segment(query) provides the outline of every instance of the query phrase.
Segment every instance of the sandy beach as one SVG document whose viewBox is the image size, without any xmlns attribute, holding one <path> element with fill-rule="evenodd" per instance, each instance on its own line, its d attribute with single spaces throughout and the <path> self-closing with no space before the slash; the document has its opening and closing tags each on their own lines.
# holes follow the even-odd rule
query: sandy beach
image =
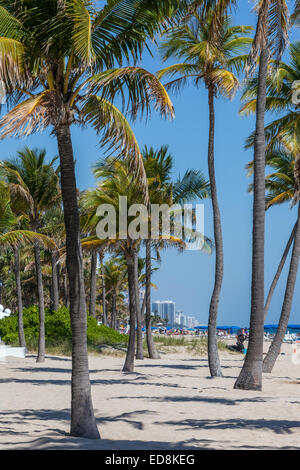
<svg viewBox="0 0 300 470">
<path fill-rule="evenodd" d="M 1 397 L 0 414 L 0 449 L 147 449 L 151 450 L 164 449 L 300 449 L 300 365 L 294 365 L 291 359 L 292 349 L 291 345 L 284 345 L 282 350 L 285 354 L 280 356 L 272 374 L 264 376 L 264 387 L 262 392 L 249 392 L 232 389 L 242 363 L 243 356 L 227 353 L 222 353 L 223 378 L 209 379 L 206 358 L 190 357 L 185 354 L 166 355 L 158 361 L 151 360 L 137 361 L 135 374 L 126 375 L 121 372 L 123 358 L 90 356 L 90 367 L 94 407 L 102 441 L 69 438 L 70 400 L 70 381 L 71 359 L 62 357 L 47 357 L 45 364 L 37 364 L 33 355 L 24 360 L 12 358 L 0 364 Z"/>
</svg>

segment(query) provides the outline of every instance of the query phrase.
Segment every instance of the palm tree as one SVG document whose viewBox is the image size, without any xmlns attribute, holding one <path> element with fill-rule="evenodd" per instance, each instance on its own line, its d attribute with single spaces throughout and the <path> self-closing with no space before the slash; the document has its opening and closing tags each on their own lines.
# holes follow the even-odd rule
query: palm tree
<svg viewBox="0 0 300 470">
<path fill-rule="evenodd" d="M 300 41 L 296 41 L 289 46 L 289 63 L 281 62 L 271 61 L 269 65 L 267 80 L 266 101 L 266 110 L 275 113 L 281 113 L 280 117 L 270 122 L 265 128 L 265 132 L 267 148 L 271 148 L 275 145 L 279 139 L 281 143 L 300 147 L 300 111 L 299 106 L 293 102 L 294 83 L 300 81 Z M 248 115 L 254 113 L 256 109 L 258 82 L 258 77 L 256 74 L 246 85 L 242 98 L 245 102 L 240 111 L 241 115 Z M 300 188 L 300 167 L 299 156 L 300 152 L 297 153 L 294 168 L 297 187 Z M 251 134 L 247 140 L 246 148 L 253 146 L 254 140 L 254 134 Z"/>
<path fill-rule="evenodd" d="M 250 333 L 248 349 L 243 367 L 235 383 L 234 388 L 257 390 L 262 390 L 262 370 L 264 323 L 264 248 L 265 226 L 265 132 L 264 125 L 266 105 L 266 93 L 268 66 L 270 51 L 279 58 L 285 48 L 288 26 L 288 8 L 285 0 L 266 0 L 257 3 L 257 10 L 258 18 L 255 36 L 248 63 L 254 66 L 259 56 L 259 68 L 256 113 L 256 128 L 254 142 L 254 187 L 253 220 L 252 267 Z"/>
<path fill-rule="evenodd" d="M 145 146 L 142 152 L 146 174 L 147 175 L 149 199 L 151 204 L 178 204 L 182 205 L 186 202 L 206 198 L 210 195 L 208 182 L 200 171 L 192 170 L 187 170 L 183 177 L 173 182 L 171 178 L 174 160 L 168 150 L 168 146 L 165 145 L 156 150 L 152 147 Z M 146 306 L 146 335 L 149 357 L 155 359 L 159 357 L 153 340 L 151 326 L 151 280 L 152 270 L 151 263 L 152 259 L 151 252 L 152 248 L 158 249 L 163 246 L 178 246 L 182 248 L 185 244 L 172 237 L 168 240 L 160 240 L 156 241 L 149 239 L 145 241 L 146 251 L 146 278 L 145 286 L 146 290 L 145 294 Z M 209 241 L 207 238 L 204 248 L 205 250 Z"/>
<path fill-rule="evenodd" d="M 100 181 L 97 188 L 89 190 L 83 193 L 82 198 L 82 204 L 85 212 L 89 214 L 89 219 L 86 226 L 91 229 L 96 227 L 100 219 L 97 215 L 97 210 L 100 205 L 105 204 L 110 204 L 115 210 L 118 222 L 119 218 L 119 196 L 127 196 L 128 206 L 138 202 L 144 202 L 144 197 L 139 184 L 135 183 L 128 171 L 129 168 L 126 162 L 113 158 L 109 158 L 101 161 L 96 164 L 94 170 L 94 174 Z M 125 363 L 123 369 L 124 372 L 133 372 L 134 366 L 136 332 L 135 327 L 137 316 L 137 284 L 138 286 L 136 264 L 138 255 L 140 240 L 134 240 L 129 237 L 125 238 L 119 232 L 120 228 L 116 226 L 116 240 L 101 240 L 96 237 L 90 237 L 82 241 L 82 246 L 85 248 L 91 247 L 95 248 L 118 249 L 126 259 L 128 280 L 130 328 L 128 348 Z M 128 223 L 132 220 L 129 216 Z"/>
<path fill-rule="evenodd" d="M 1 165 L 1 169 L 8 182 L 11 193 L 15 212 L 28 217 L 30 230 L 34 232 L 39 232 L 41 227 L 41 219 L 44 211 L 57 204 L 60 196 L 58 175 L 53 166 L 57 158 L 54 158 L 50 163 L 46 163 L 46 151 L 25 147 L 24 150 L 17 152 L 17 159 L 3 161 Z M 39 341 L 37 362 L 44 362 L 45 358 L 45 314 L 44 293 L 40 252 L 40 248 L 37 241 L 34 245 L 35 266 L 38 292 L 39 314 L 40 319 L 39 328 Z"/>
<path fill-rule="evenodd" d="M 295 194 L 294 162 L 295 158 L 292 149 L 276 142 L 275 145 L 269 145 L 267 154 L 266 155 L 266 165 L 272 167 L 275 171 L 266 176 L 266 187 L 267 191 L 266 200 L 266 208 L 267 210 L 275 205 L 283 203 L 287 201 L 293 202 Z M 276 272 L 269 289 L 264 306 L 264 321 L 266 319 L 274 292 L 289 253 L 291 247 L 294 241 L 297 223 L 297 220 L 286 245 Z M 251 162 L 246 166 L 250 170 L 248 174 L 252 174 L 253 166 L 253 162 Z M 249 191 L 253 192 L 253 185 L 249 185 Z"/>
<path fill-rule="evenodd" d="M 287 147 L 279 143 L 276 147 L 269 150 L 266 160 L 268 164 L 274 171 L 266 177 L 266 188 L 267 190 L 266 203 L 267 208 L 290 201 L 292 205 L 295 200 L 296 187 L 294 175 L 294 165 L 297 158 L 298 150 L 291 146 Z M 300 210 L 298 201 L 298 215 L 296 223 L 289 240 L 288 245 L 293 243 L 293 247 L 290 264 L 284 299 L 277 331 L 266 356 L 263 362 L 263 372 L 271 372 L 278 356 L 280 352 L 281 345 L 285 334 L 289 319 L 292 303 L 298 268 L 300 251 Z M 285 251 L 289 251 L 287 246 Z M 284 264 L 283 259 L 280 264 Z"/>
<path fill-rule="evenodd" d="M 215 276 L 214 287 L 210 304 L 208 326 L 208 355 L 210 372 L 212 376 L 222 376 L 218 353 L 216 331 L 218 307 L 223 278 L 223 242 L 220 209 L 218 201 L 214 161 L 215 119 L 215 99 L 219 94 L 228 98 L 232 97 L 239 84 L 238 80 L 235 74 L 240 72 L 246 58 L 244 53 L 252 40 L 245 36 L 252 30 L 248 26 L 232 26 L 226 13 L 226 9 L 221 12 L 216 23 L 216 10 L 210 9 L 204 17 L 196 10 L 192 16 L 167 32 L 166 38 L 161 45 L 164 61 L 173 56 L 183 61 L 170 66 L 158 72 L 159 79 L 165 76 L 176 77 L 166 85 L 166 89 L 172 88 L 177 91 L 191 80 L 197 86 L 202 82 L 208 91 L 209 119 L 208 166 L 213 210 L 214 230 L 214 237 L 216 249 Z"/>
<path fill-rule="evenodd" d="M 8 186 L 4 181 L 0 181 L 0 248 L 10 249 L 13 251 L 15 260 L 14 265 L 14 270 L 18 303 L 18 327 L 19 343 L 21 347 L 26 347 L 26 343 L 23 326 L 23 305 L 21 284 L 20 269 L 19 248 L 26 245 L 32 245 L 41 244 L 49 248 L 53 248 L 54 244 L 52 240 L 45 236 L 32 231 L 15 229 L 22 224 L 22 217 L 16 217 L 13 213 L 11 206 L 11 201 L 10 190 Z"/>
<path fill-rule="evenodd" d="M 111 295 L 111 321 L 110 319 L 111 328 L 116 329 L 117 325 L 117 313 L 116 309 L 118 296 L 125 286 L 126 276 L 126 267 L 120 259 L 112 258 L 105 263 L 104 268 L 104 274 L 105 282 L 107 290 L 106 294 L 107 296 Z"/>
<path fill-rule="evenodd" d="M 163 115 L 173 115 L 173 107 L 165 90 L 154 76 L 140 67 L 115 68 L 131 58 L 136 62 L 140 57 L 147 39 L 160 31 L 162 23 L 173 14 L 175 10 L 182 2 L 177 0 L 110 0 L 101 9 L 95 0 L 65 0 L 45 1 L 41 4 L 39 0 L 16 1 L 0 0 L 1 68 L 0 78 L 7 87 L 8 98 L 18 104 L 1 120 L 2 137 L 32 134 L 39 129 L 50 126 L 57 139 L 60 159 L 62 194 L 66 232 L 67 255 L 66 260 L 69 282 L 73 353 L 71 435 L 83 437 L 99 438 L 94 416 L 91 397 L 86 340 L 86 309 L 80 238 L 80 224 L 78 208 L 71 130 L 73 124 L 89 124 L 98 132 L 103 131 L 102 143 L 126 149 L 125 155 L 131 162 L 131 167 L 145 185 L 145 179 L 138 146 L 129 124 L 123 114 L 113 103 L 114 99 L 121 96 L 134 117 L 139 112 L 148 111 L 152 101 Z"/>
</svg>

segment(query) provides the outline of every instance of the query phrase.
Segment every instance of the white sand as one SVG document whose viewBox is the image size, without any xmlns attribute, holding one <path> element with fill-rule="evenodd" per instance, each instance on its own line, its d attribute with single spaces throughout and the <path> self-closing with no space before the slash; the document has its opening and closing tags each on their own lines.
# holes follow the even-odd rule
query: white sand
<svg viewBox="0 0 300 470">
<path fill-rule="evenodd" d="M 242 355 L 222 354 L 223 378 L 212 379 L 208 377 L 207 362 L 205 358 L 172 355 L 156 361 L 146 359 L 137 362 L 135 374 L 125 375 L 120 371 L 123 363 L 122 358 L 90 357 L 90 364 L 94 407 L 102 440 L 96 441 L 68 437 L 70 414 L 70 374 L 71 362 L 69 358 L 48 358 L 44 364 L 37 364 L 32 356 L 23 360 L 10 358 L 5 364 L 0 362 L 0 449 L 197 449 L 300 449 L 300 366 L 291 362 L 291 346 L 284 344 L 285 355 L 280 357 L 272 374 L 264 376 L 263 392 L 249 392 L 232 389 L 242 363 Z"/>
</svg>

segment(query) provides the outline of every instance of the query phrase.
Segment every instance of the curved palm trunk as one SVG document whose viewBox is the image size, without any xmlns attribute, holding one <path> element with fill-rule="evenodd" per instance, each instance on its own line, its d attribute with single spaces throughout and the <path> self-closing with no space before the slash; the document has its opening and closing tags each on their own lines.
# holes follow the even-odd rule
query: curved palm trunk
<svg viewBox="0 0 300 470">
<path fill-rule="evenodd" d="M 26 343 L 25 338 L 23 322 L 23 311 L 22 290 L 21 285 L 20 268 L 19 251 L 18 249 L 14 249 L 14 257 L 15 259 L 14 268 L 16 284 L 17 295 L 18 307 L 18 331 L 19 343 L 20 347 L 26 347 Z"/>
<path fill-rule="evenodd" d="M 135 276 L 135 264 L 133 255 L 127 254 L 126 256 L 128 275 L 129 306 L 129 320 L 130 326 L 128 347 L 124 366 L 123 368 L 123 372 L 134 372 L 135 345 L 135 340 L 136 332 L 135 328 L 136 316 L 136 299 Z"/>
<path fill-rule="evenodd" d="M 251 308 L 249 343 L 244 365 L 236 382 L 234 388 L 250 390 L 262 390 L 262 370 L 263 348 L 264 322 L 264 247 L 265 225 L 265 140 L 264 121 L 266 98 L 266 80 L 269 54 L 266 46 L 261 50 L 259 66 L 259 75 L 256 116 L 256 128 L 254 148 L 254 194 L 253 217 L 252 267 Z"/>
<path fill-rule="evenodd" d="M 136 304 L 136 313 L 137 335 L 136 359 L 140 360 L 144 360 L 143 348 L 143 344 L 142 323 L 143 323 L 142 314 L 140 303 L 139 293 L 138 270 L 138 253 L 139 252 L 135 251 L 134 260 L 135 271 L 134 272 L 135 278 L 135 282 Z"/>
<path fill-rule="evenodd" d="M 281 346 L 286 332 L 290 315 L 297 276 L 299 262 L 300 248 L 300 204 L 298 207 L 298 218 L 296 226 L 295 236 L 290 265 L 283 304 L 278 327 L 276 334 L 271 344 L 267 354 L 263 362 L 263 372 L 271 373 L 277 358 L 280 353 Z"/>
<path fill-rule="evenodd" d="M 107 325 L 106 305 L 106 288 L 104 274 L 103 266 L 104 256 L 103 252 L 100 252 L 101 279 L 102 281 L 102 304 L 103 318 L 102 320 L 104 325 Z"/>
<path fill-rule="evenodd" d="M 149 358 L 154 359 L 159 359 L 159 355 L 157 351 L 154 343 L 153 338 L 151 327 L 151 240 L 146 240 L 146 290 L 145 294 L 146 302 L 146 318 L 145 316 L 146 324 L 146 335 Z"/>
<path fill-rule="evenodd" d="M 274 292 L 284 266 L 293 241 L 295 237 L 297 222 L 296 223 L 292 231 L 284 251 L 277 270 L 270 287 L 267 298 L 265 303 L 264 312 L 264 319 L 265 321 L 269 310 L 272 298 Z"/>
<path fill-rule="evenodd" d="M 222 376 L 218 350 L 216 330 L 217 324 L 217 318 L 219 301 L 223 278 L 224 267 L 223 244 L 221 221 L 221 217 L 218 202 L 214 163 L 214 149 L 215 127 L 214 93 L 214 89 L 213 85 L 209 85 L 208 91 L 209 99 L 209 122 L 210 126 L 209 131 L 208 159 L 209 179 L 210 179 L 211 195 L 213 210 L 214 232 L 214 237 L 216 250 L 215 275 L 214 287 L 210 304 L 208 324 L 208 359 L 210 372 L 211 376 Z"/>
<path fill-rule="evenodd" d="M 52 307 L 54 311 L 57 311 L 59 307 L 59 292 L 58 271 L 57 263 L 58 259 L 58 253 L 57 251 L 53 251 L 51 255 L 52 269 Z"/>
<path fill-rule="evenodd" d="M 56 128 L 61 170 L 61 184 L 66 232 L 66 261 L 69 283 L 70 309 L 72 336 L 72 371 L 71 390 L 72 394 L 71 411 L 71 435 L 85 438 L 96 439 L 100 437 L 96 424 L 92 402 L 88 360 L 87 341 L 87 323 L 81 247 L 80 240 L 80 225 L 74 162 L 70 128 L 67 123 Z"/>
<path fill-rule="evenodd" d="M 89 312 L 90 316 L 94 317 L 95 319 L 96 315 L 96 291 L 97 271 L 97 253 L 96 251 L 92 251 L 91 258 L 91 262 L 90 283 L 90 293 Z"/>
<path fill-rule="evenodd" d="M 39 314 L 39 334 L 38 351 L 37 362 L 45 362 L 45 315 L 44 294 L 41 263 L 40 254 L 40 250 L 39 245 L 35 242 L 34 248 L 35 264 L 37 283 L 38 300 Z"/>
</svg>

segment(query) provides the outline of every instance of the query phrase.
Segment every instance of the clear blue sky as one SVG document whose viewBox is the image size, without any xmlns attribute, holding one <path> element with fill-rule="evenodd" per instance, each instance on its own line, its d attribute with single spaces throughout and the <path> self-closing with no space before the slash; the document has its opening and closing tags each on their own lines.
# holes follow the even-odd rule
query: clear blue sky
<svg viewBox="0 0 300 470">
<path fill-rule="evenodd" d="M 239 118 L 238 113 L 240 104 L 238 94 L 232 102 L 219 99 L 216 105 L 216 171 L 223 228 L 225 259 L 225 267 L 224 280 L 219 309 L 219 323 L 248 325 L 250 312 L 251 241 L 252 219 L 252 197 L 247 192 L 247 187 L 250 181 L 246 176 L 245 165 L 252 157 L 252 153 L 243 149 L 245 139 L 254 128 L 254 118 Z M 164 121 L 154 114 L 148 124 L 138 123 L 133 126 L 141 148 L 145 144 L 157 147 L 167 143 L 175 159 L 174 177 L 185 172 L 187 168 L 201 169 L 207 174 L 207 154 L 208 120 L 207 94 L 204 88 L 196 89 L 192 85 L 178 96 L 171 96 L 175 105 L 176 117 L 174 121 Z M 159 288 L 152 293 L 153 299 L 171 299 L 175 301 L 177 309 L 183 310 L 185 314 L 195 315 L 203 322 L 207 322 L 209 303 L 213 286 L 214 266 L 214 255 L 210 256 L 199 252 L 187 252 L 179 255 L 174 249 L 163 252 L 163 259 L 160 269 L 156 274 L 154 280 Z M 279 260 L 296 218 L 295 208 L 291 210 L 286 204 L 268 211 L 266 217 L 266 252 L 265 265 L 266 289 L 268 287 L 277 267 Z M 91 170 L 93 163 L 103 155 L 98 145 L 98 139 L 92 130 L 80 130 L 73 127 L 73 141 L 77 164 L 76 168 L 78 186 L 81 190 L 95 185 Z M 43 147 L 47 148 L 49 158 L 57 153 L 56 141 L 47 131 L 24 140 L 11 139 L 1 142 L 1 158 L 11 157 L 24 145 Z M 267 323 L 277 322 L 282 303 L 286 279 L 287 269 L 285 271 L 274 296 Z M 235 16 L 235 24 L 255 25 L 255 16 L 251 13 L 252 1 L 242 0 L 238 11 Z M 300 280 L 298 278 L 291 317 L 292 323 L 300 323 Z M 142 62 L 143 67 L 155 72 L 163 66 L 156 51 L 153 59 L 147 55 Z M 208 237 L 213 237 L 211 204 L 208 200 L 205 204 L 205 232 Z M 292 39 L 296 39 L 295 32 Z"/>
</svg>

